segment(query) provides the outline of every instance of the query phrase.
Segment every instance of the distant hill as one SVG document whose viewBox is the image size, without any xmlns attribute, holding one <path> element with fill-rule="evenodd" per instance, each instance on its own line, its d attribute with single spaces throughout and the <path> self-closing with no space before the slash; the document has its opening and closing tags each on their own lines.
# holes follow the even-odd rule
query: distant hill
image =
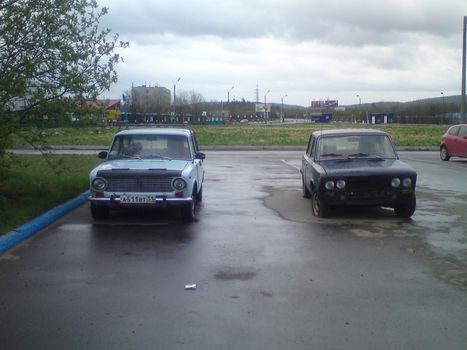
<svg viewBox="0 0 467 350">
<path fill-rule="evenodd" d="M 460 107 L 461 101 L 461 95 L 455 95 L 453 96 L 436 97 L 430 98 L 417 100 L 406 102 L 378 102 L 361 104 L 361 108 L 370 108 L 387 109 L 391 109 L 397 107 L 410 107 L 415 105 L 419 106 L 423 106 L 433 104 L 443 104 L 441 103 L 459 105 Z M 354 104 L 350 105 L 346 105 L 345 107 L 352 108 L 360 108 L 360 104 Z"/>
</svg>

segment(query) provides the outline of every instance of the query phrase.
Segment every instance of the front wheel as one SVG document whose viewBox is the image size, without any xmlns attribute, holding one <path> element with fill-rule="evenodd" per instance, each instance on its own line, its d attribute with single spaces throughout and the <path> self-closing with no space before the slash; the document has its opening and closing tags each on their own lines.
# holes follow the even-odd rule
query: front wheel
<svg viewBox="0 0 467 350">
<path fill-rule="evenodd" d="M 317 191 L 312 191 L 311 196 L 311 198 L 312 214 L 317 217 L 322 218 L 329 216 L 329 212 L 330 210 L 328 205 L 324 203 L 319 194 Z"/>
<path fill-rule="evenodd" d="M 407 203 L 400 204 L 394 207 L 394 210 L 396 214 L 400 217 L 406 218 L 410 218 L 414 213 L 416 208 L 416 200 L 415 195 L 414 197 L 410 199 Z"/>
<path fill-rule="evenodd" d="M 192 201 L 181 209 L 181 214 L 183 219 L 188 222 L 192 222 L 196 221 L 195 211 L 198 200 L 196 194 L 196 188 L 192 196 Z"/>
<path fill-rule="evenodd" d="M 307 187 L 306 186 L 303 174 L 302 177 L 302 192 L 303 198 L 311 198 L 311 194 Z"/>
<path fill-rule="evenodd" d="M 448 151 L 446 147 L 447 146 L 442 146 L 440 149 L 440 156 L 441 160 L 446 161 L 448 161 L 450 158 L 449 152 Z"/>
</svg>

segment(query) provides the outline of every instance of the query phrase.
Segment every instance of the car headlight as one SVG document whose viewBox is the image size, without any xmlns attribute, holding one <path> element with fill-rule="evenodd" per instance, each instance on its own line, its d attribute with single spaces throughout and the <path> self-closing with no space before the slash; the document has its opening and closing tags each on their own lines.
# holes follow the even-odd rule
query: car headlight
<svg viewBox="0 0 467 350">
<path fill-rule="evenodd" d="M 104 191 L 107 187 L 107 182 L 104 178 L 98 177 L 96 177 L 96 178 L 92 180 L 91 185 L 93 190 L 98 191 Z"/>
<path fill-rule="evenodd" d="M 343 190 L 346 186 L 346 184 L 345 180 L 338 180 L 336 184 L 336 187 L 341 190 Z"/>
<path fill-rule="evenodd" d="M 327 190 L 331 190 L 334 189 L 335 185 L 334 181 L 327 181 L 326 180 L 325 187 Z"/>
<path fill-rule="evenodd" d="M 402 185 L 404 188 L 408 188 L 412 187 L 412 182 L 411 178 L 404 178 L 402 181 Z"/>
<path fill-rule="evenodd" d="M 401 187 L 400 186 L 401 182 L 399 178 L 393 178 L 391 181 L 391 186 L 395 188 Z"/>
<path fill-rule="evenodd" d="M 186 181 L 184 179 L 180 178 L 177 178 L 173 181 L 172 185 L 175 190 L 179 191 L 183 190 L 186 186 Z"/>
</svg>

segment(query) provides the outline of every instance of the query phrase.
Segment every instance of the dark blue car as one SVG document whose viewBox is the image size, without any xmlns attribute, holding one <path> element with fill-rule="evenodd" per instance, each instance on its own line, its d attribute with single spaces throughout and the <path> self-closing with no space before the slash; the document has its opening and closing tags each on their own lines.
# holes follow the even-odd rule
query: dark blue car
<svg viewBox="0 0 467 350">
<path fill-rule="evenodd" d="M 313 215 L 322 218 L 329 216 L 332 206 L 381 206 L 394 208 L 395 213 L 401 217 L 411 217 L 416 209 L 416 202 L 415 189 L 417 177 L 415 170 L 400 160 L 393 144 L 388 134 L 382 131 L 367 129 L 336 129 L 312 132 L 306 152 L 303 157 L 301 166 L 303 197 L 311 198 Z"/>
</svg>

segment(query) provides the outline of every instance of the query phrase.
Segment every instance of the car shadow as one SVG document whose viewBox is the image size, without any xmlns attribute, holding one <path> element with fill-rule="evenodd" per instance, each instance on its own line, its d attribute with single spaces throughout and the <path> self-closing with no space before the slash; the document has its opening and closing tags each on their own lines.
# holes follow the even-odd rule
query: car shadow
<svg viewBox="0 0 467 350">
<path fill-rule="evenodd" d="M 133 208 L 129 209 L 117 209 L 111 211 L 108 219 L 102 220 L 94 220 L 92 227 L 92 231 L 96 240 L 102 241 L 113 240 L 111 241 L 141 242 L 158 242 L 167 241 L 183 243 L 190 242 L 193 238 L 196 231 L 193 227 L 197 222 L 187 222 L 182 218 L 179 210 L 173 209 L 154 208 L 150 209 L 146 208 Z M 202 211 L 202 206 L 198 206 L 196 214 L 200 215 Z"/>
</svg>

